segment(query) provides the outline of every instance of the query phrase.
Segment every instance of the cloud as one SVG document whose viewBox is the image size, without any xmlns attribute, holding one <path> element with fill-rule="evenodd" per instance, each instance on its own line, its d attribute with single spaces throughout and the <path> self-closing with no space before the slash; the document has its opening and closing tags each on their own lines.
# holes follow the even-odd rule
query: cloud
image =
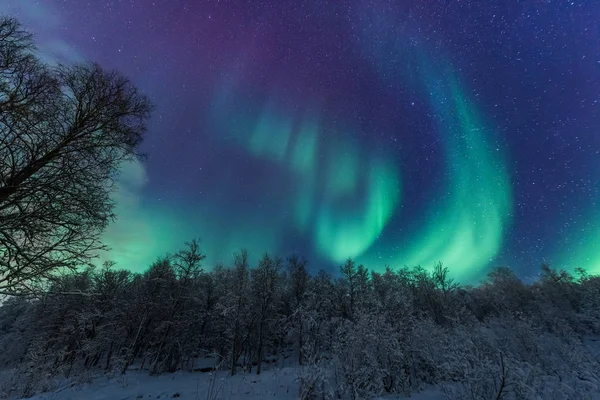
<svg viewBox="0 0 600 400">
<path fill-rule="evenodd" d="M 39 51 L 39 55 L 42 61 L 51 64 L 80 62 L 85 60 L 85 56 L 68 42 L 61 30 L 64 26 L 64 22 L 60 12 L 56 7 L 46 2 L 42 3 L 26 1 L 8 0 L 3 0 L 0 4 L 0 15 L 8 15 L 16 18 L 23 24 L 24 28 L 35 34 L 35 41 Z"/>
<path fill-rule="evenodd" d="M 48 2 L 34 2 L 23 0 L 4 0 L 0 5 L 0 14 L 10 15 L 20 19 L 23 23 L 35 25 L 37 29 L 43 29 L 41 30 L 52 28 L 59 29 L 63 21 L 58 10 Z"/>
</svg>

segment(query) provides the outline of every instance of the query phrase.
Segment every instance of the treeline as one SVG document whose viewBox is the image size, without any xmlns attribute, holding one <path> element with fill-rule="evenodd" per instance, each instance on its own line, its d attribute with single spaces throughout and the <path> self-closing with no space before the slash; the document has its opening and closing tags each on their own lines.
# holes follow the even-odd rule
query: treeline
<svg viewBox="0 0 600 400">
<path fill-rule="evenodd" d="M 431 272 L 419 267 L 373 272 L 349 259 L 335 276 L 323 271 L 311 276 L 303 259 L 294 256 L 284 260 L 264 254 L 257 265 L 251 266 L 245 250 L 236 255 L 231 266 L 219 265 L 207 271 L 202 266 L 204 256 L 195 240 L 179 253 L 159 259 L 142 274 L 116 269 L 110 264 L 68 275 L 54 281 L 41 296 L 8 298 L 0 308 L 0 368 L 11 373 L 1 388 L 0 396 L 30 395 L 44 389 L 53 376 L 75 377 L 88 373 L 124 373 L 133 366 L 153 374 L 194 369 L 198 359 L 214 358 L 214 365 L 233 374 L 243 372 L 260 374 L 266 362 L 285 359 L 298 365 L 302 399 L 367 398 L 386 393 L 412 393 L 429 384 L 443 384 L 449 395 L 458 398 L 535 398 L 550 390 L 572 399 L 599 393 L 598 347 L 586 340 L 600 335 L 600 277 L 587 275 L 581 270 L 578 277 L 543 266 L 538 282 L 525 285 L 509 268 L 494 268 L 479 287 L 463 287 L 450 280 L 448 270 L 438 263 Z"/>
</svg>

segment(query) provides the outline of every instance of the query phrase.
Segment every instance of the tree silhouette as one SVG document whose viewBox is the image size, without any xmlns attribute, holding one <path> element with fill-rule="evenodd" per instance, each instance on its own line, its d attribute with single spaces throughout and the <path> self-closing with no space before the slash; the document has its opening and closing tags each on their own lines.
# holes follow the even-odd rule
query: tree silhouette
<svg viewBox="0 0 600 400">
<path fill-rule="evenodd" d="M 103 247 L 99 241 L 100 234 L 114 216 L 110 192 L 122 162 L 141 156 L 138 151 L 152 108 L 151 102 L 118 72 L 105 72 L 98 64 L 89 63 L 72 66 L 61 65 L 54 67 L 43 64 L 36 55 L 32 36 L 22 28 L 16 19 L 0 16 L 0 293 L 16 294 L 31 291 L 60 271 L 71 270 L 88 263 Z"/>
</svg>

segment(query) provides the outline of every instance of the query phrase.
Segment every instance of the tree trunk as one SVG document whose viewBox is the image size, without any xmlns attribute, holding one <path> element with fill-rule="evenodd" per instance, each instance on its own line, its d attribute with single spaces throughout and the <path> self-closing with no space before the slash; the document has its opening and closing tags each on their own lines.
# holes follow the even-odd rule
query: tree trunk
<svg viewBox="0 0 600 400">
<path fill-rule="evenodd" d="M 71 358 L 68 370 L 67 371 L 65 377 L 68 379 L 71 373 L 74 363 L 76 359 L 75 355 L 74 355 L 69 358 Z"/>
<path fill-rule="evenodd" d="M 156 373 L 158 362 L 165 342 L 170 331 L 171 325 L 172 324 L 169 324 L 166 329 L 160 344 L 156 355 L 152 364 L 150 368 L 150 373 L 151 375 Z"/>
<path fill-rule="evenodd" d="M 236 320 L 235 324 L 233 341 L 231 355 L 231 361 L 230 372 L 231 376 L 235 375 L 236 371 L 236 367 L 238 356 L 239 327 L 239 323 L 236 316 Z"/>
<path fill-rule="evenodd" d="M 299 327 L 299 352 L 298 359 L 299 365 L 303 365 L 303 328 L 301 319 L 300 318 Z"/>
<path fill-rule="evenodd" d="M 145 322 L 146 322 L 147 312 L 145 312 L 143 317 L 138 328 L 136 335 L 133 342 L 130 347 L 127 351 L 127 353 L 124 365 L 122 369 L 121 373 L 124 374 L 129 366 L 133 361 L 133 356 L 135 355 L 134 350 L 137 344 L 137 341 L 139 337 L 142 328 Z"/>
<path fill-rule="evenodd" d="M 246 348 L 246 352 L 244 362 L 244 368 L 247 373 L 251 373 L 252 369 L 252 350 L 251 346 L 247 346 Z"/>
<path fill-rule="evenodd" d="M 106 360 L 105 367 L 104 366 L 105 371 L 109 371 L 111 358 L 112 357 L 113 347 L 114 342 L 111 342 L 108 353 L 107 354 Z"/>
<path fill-rule="evenodd" d="M 258 356 L 257 363 L 257 375 L 260 375 L 263 356 L 263 323 L 262 320 L 259 326 L 259 339 L 257 351 L 257 358 Z"/>
</svg>

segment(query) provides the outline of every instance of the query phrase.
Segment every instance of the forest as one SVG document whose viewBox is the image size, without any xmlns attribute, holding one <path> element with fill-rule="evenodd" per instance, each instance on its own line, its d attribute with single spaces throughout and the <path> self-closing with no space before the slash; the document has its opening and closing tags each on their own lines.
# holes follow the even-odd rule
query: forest
<svg viewBox="0 0 600 400">
<path fill-rule="evenodd" d="M 142 274 L 116 269 L 110 264 L 63 276 L 38 297 L 19 296 L 8 298 L 0 309 L 0 367 L 7 372 L 1 391 L 5 395 L 28 396 L 46 388 L 53 376 L 80 377 L 102 374 L 119 376 L 134 367 L 153 375 L 183 370 L 204 373 L 214 367 L 233 374 L 259 374 L 284 359 L 298 366 L 299 399 L 370 398 L 384 394 L 411 394 L 429 385 L 442 385 L 450 397 L 475 399 L 594 398 L 599 392 L 600 278 L 580 271 L 577 277 L 544 265 L 535 284 L 525 284 L 508 268 L 493 269 L 481 285 L 468 288 L 454 283 L 441 263 L 430 272 L 420 267 L 373 272 L 349 259 L 335 275 L 323 271 L 311 275 L 303 258 L 293 257 L 284 260 L 264 254 L 257 266 L 249 265 L 247 252 L 241 250 L 230 265 L 204 269 L 198 241 L 193 240 L 178 253 L 160 258 Z M 212 368 L 196 369 L 196 359 L 213 359 Z"/>
</svg>

